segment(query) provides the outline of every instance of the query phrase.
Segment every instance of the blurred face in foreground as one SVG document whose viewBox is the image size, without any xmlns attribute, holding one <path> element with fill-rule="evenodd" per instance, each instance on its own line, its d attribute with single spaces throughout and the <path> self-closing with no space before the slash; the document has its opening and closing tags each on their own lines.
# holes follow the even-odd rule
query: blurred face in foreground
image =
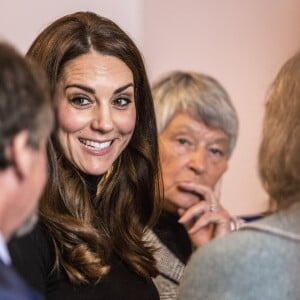
<svg viewBox="0 0 300 300">
<path fill-rule="evenodd" d="M 38 202 L 45 186 L 47 178 L 47 158 L 46 145 L 49 132 L 45 133 L 41 138 L 38 146 L 31 146 L 28 142 L 28 130 L 22 130 L 15 136 L 10 144 L 6 148 L 6 156 L 12 163 L 5 169 L 1 171 L 1 184 L 8 185 L 9 195 L 11 196 L 3 206 L 6 210 L 2 217 L 1 228 L 1 232 L 7 242 L 13 234 L 20 236 L 26 234 L 33 228 L 36 223 L 37 219 Z"/>
<path fill-rule="evenodd" d="M 115 57 L 101 54 L 95 51 L 93 51 L 70 61 L 65 65 L 61 79 L 58 84 L 56 99 L 58 121 L 58 125 L 57 137 L 66 158 L 78 169 L 85 173 L 93 175 L 100 175 L 106 172 L 111 166 L 128 144 L 134 131 L 136 120 L 136 110 L 134 94 L 134 84 L 133 75 L 131 71 L 124 62 Z"/>
<path fill-rule="evenodd" d="M 193 205 L 203 198 L 200 194 L 194 192 L 194 185 L 201 185 L 213 189 L 227 168 L 229 144 L 228 136 L 221 130 L 208 127 L 202 122 L 195 119 L 186 113 L 177 113 L 170 121 L 165 128 L 159 135 L 159 144 L 163 178 L 164 183 L 165 209 L 176 214 L 178 208 L 187 208 Z"/>
<path fill-rule="evenodd" d="M 25 155 L 25 152 L 29 162 L 28 165 L 28 174 L 25 174 L 24 179 L 22 185 L 22 189 L 20 189 L 21 194 L 16 203 L 14 207 L 14 213 L 20 215 L 13 218 L 22 220 L 22 224 L 15 230 L 14 234 L 17 236 L 22 236 L 26 234 L 32 230 L 36 223 L 38 219 L 38 203 L 41 195 L 44 189 L 48 177 L 47 166 L 47 151 L 46 153 L 47 136 L 41 139 L 39 147 L 35 149 L 28 145 L 23 151 L 23 155 Z"/>
</svg>

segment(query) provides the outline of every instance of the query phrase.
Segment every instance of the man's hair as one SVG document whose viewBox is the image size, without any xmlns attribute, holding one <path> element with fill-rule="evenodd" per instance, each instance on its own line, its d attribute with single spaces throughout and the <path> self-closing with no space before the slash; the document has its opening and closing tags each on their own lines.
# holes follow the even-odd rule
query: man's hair
<svg viewBox="0 0 300 300">
<path fill-rule="evenodd" d="M 0 169 L 5 168 L 9 163 L 5 156 L 5 147 L 10 144 L 16 134 L 23 130 L 27 130 L 29 135 L 28 144 L 33 147 L 38 147 L 39 143 L 41 137 L 50 132 L 53 122 L 53 114 L 50 99 L 50 94 L 46 77 L 40 68 L 28 59 L 26 59 L 20 54 L 10 45 L 2 41 L 0 44 Z"/>
</svg>

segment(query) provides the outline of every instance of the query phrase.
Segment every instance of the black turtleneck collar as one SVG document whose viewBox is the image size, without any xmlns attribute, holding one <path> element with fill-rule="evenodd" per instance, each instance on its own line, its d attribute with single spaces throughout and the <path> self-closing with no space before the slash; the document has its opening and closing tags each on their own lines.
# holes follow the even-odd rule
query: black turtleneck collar
<svg viewBox="0 0 300 300">
<path fill-rule="evenodd" d="M 96 195 L 97 191 L 97 187 L 100 180 L 101 179 L 101 175 L 92 175 L 84 173 L 81 170 L 80 173 L 81 176 L 84 180 L 86 184 L 87 185 L 88 191 L 91 197 L 91 199 L 94 199 Z"/>
</svg>

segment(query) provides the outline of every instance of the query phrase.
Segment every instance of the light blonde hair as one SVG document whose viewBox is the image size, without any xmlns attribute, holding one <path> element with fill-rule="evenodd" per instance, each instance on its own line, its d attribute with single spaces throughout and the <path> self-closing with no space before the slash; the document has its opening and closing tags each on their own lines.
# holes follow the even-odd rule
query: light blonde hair
<svg viewBox="0 0 300 300">
<path fill-rule="evenodd" d="M 259 154 L 259 171 L 263 186 L 273 201 L 275 201 L 279 208 L 288 206 L 299 198 L 294 196 L 299 195 L 300 189 L 300 51 L 283 65 L 272 85 L 267 100 L 263 126 L 263 134 Z"/>
</svg>

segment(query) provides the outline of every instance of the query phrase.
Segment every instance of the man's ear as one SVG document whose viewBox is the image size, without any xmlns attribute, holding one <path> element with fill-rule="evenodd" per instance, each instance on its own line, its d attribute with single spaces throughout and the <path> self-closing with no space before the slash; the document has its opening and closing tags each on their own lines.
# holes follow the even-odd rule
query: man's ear
<svg viewBox="0 0 300 300">
<path fill-rule="evenodd" d="M 22 130 L 13 139 L 11 144 L 7 150 L 8 159 L 10 160 L 14 167 L 16 172 L 20 178 L 21 178 L 25 177 L 29 175 L 31 170 L 34 157 L 33 156 L 33 150 L 28 144 L 28 138 L 29 134 L 27 130 Z"/>
</svg>

